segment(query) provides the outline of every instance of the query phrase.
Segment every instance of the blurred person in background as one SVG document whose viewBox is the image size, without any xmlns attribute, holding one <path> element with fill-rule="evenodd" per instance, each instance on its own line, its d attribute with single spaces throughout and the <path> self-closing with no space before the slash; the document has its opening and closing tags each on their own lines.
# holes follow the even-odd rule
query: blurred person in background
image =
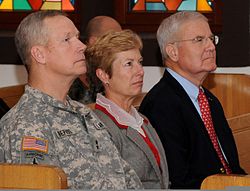
<svg viewBox="0 0 250 191">
<path fill-rule="evenodd" d="M 93 44 L 96 40 L 99 37 L 110 31 L 121 31 L 122 29 L 120 25 L 116 20 L 111 17 L 107 16 L 96 16 L 89 21 L 86 28 L 86 42 L 87 46 Z M 69 91 L 69 95 L 72 99 L 80 102 L 86 104 L 94 103 L 95 101 L 89 90 L 89 85 L 85 74 L 81 74 L 73 83 Z"/>
</svg>

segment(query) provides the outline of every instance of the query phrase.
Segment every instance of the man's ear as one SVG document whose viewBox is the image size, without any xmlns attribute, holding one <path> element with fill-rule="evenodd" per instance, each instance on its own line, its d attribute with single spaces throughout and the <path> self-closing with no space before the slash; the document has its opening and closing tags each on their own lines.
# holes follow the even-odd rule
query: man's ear
<svg viewBox="0 0 250 191">
<path fill-rule="evenodd" d="M 41 64 L 45 64 L 44 48 L 42 46 L 36 45 L 37 46 L 33 46 L 31 49 L 31 54 L 34 59 L 39 63 Z"/>
<path fill-rule="evenodd" d="M 109 79 L 110 79 L 108 74 L 103 70 L 99 68 L 96 70 L 96 76 L 101 80 L 103 84 L 109 84 Z"/>
<path fill-rule="evenodd" d="M 174 61 L 175 62 L 177 62 L 179 60 L 178 53 L 178 48 L 173 44 L 168 44 L 165 49 L 166 52 L 170 59 Z"/>
</svg>

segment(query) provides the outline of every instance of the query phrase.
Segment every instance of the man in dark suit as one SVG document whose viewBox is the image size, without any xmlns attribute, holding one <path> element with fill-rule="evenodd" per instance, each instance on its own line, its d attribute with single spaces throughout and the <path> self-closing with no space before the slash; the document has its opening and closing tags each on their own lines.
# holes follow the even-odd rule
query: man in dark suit
<svg viewBox="0 0 250 191">
<path fill-rule="evenodd" d="M 212 34 L 206 17 L 197 12 L 179 12 L 163 20 L 157 31 L 157 39 L 159 44 L 166 69 L 164 74 L 160 81 L 151 89 L 144 99 L 140 107 L 139 111 L 146 115 L 158 133 L 161 139 L 165 150 L 169 168 L 169 173 L 171 184 L 171 188 L 194 189 L 200 188 L 201 183 L 204 178 L 210 175 L 220 173 L 229 173 L 244 174 L 244 170 L 240 166 L 237 151 L 233 136 L 225 117 L 222 106 L 217 98 L 210 92 L 201 85 L 208 73 L 216 69 L 216 55 L 215 46 L 218 42 L 218 37 Z M 205 117 L 203 103 L 198 97 L 201 93 L 205 98 L 207 105 L 204 109 L 208 109 Z"/>
</svg>

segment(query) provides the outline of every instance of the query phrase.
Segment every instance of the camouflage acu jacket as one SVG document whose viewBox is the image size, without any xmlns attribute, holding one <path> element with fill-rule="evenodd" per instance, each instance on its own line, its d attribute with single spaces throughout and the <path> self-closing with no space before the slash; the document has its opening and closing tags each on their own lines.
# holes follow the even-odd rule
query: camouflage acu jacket
<svg viewBox="0 0 250 191">
<path fill-rule="evenodd" d="M 104 124 L 85 106 L 78 102 L 72 100 L 68 97 L 68 104 L 66 105 L 59 101 L 27 85 L 24 94 L 19 101 L 0 121 L 0 162 L 16 163 L 47 164 L 59 166 L 65 171 L 68 177 L 69 188 L 80 189 L 136 189 L 141 188 L 141 183 L 134 170 L 121 158 L 108 133 Z"/>
</svg>

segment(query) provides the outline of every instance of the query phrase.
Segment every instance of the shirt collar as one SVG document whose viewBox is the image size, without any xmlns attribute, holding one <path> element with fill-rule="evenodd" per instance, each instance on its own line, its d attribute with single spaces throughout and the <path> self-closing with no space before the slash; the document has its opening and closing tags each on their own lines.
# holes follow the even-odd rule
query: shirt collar
<svg viewBox="0 0 250 191">
<path fill-rule="evenodd" d="M 167 68 L 167 70 L 180 84 L 186 92 L 190 98 L 192 100 L 198 101 L 197 100 L 199 92 L 199 88 L 188 80 L 177 73 L 169 68 Z"/>
<path fill-rule="evenodd" d="M 81 104 L 81 105 L 75 103 L 74 99 L 73 101 L 68 95 L 66 99 L 67 100 L 67 104 L 65 104 L 62 102 L 47 94 L 39 90 L 28 85 L 26 85 L 25 88 L 25 92 L 28 92 L 29 94 L 37 99 L 39 99 L 43 102 L 47 104 L 57 108 L 60 109 L 74 113 L 77 113 L 77 110 L 82 110 L 82 113 L 89 113 L 89 111 L 86 107 Z"/>
<path fill-rule="evenodd" d="M 105 108 L 115 119 L 119 124 L 131 127 L 138 131 L 139 133 L 144 134 L 143 129 L 142 131 L 141 127 L 143 123 L 143 119 L 136 109 L 132 106 L 130 113 L 127 112 L 121 108 L 113 102 L 105 97 L 99 93 L 98 92 L 96 100 L 96 104 L 97 104 Z"/>
</svg>

